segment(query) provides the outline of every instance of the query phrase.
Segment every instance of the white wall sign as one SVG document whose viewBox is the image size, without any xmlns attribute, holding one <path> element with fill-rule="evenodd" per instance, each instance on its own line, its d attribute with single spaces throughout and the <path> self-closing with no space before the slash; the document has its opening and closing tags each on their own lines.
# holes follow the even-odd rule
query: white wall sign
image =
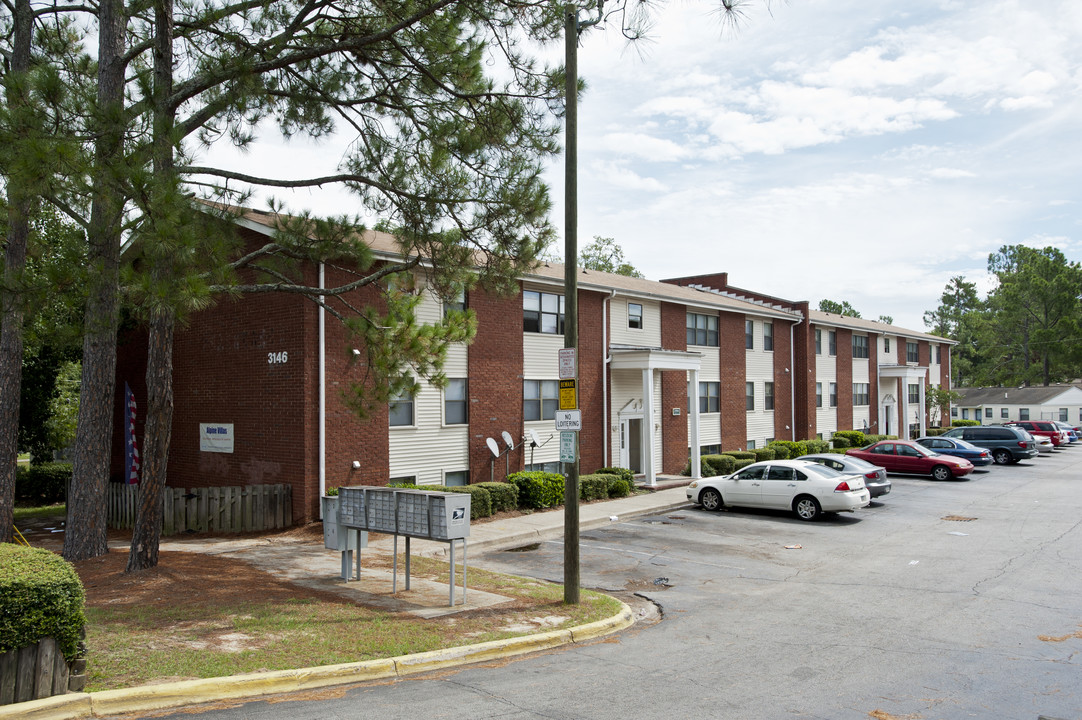
<svg viewBox="0 0 1082 720">
<path fill-rule="evenodd" d="M 559 379 L 569 379 L 577 377 L 577 357 L 576 348 L 563 348 L 558 350 Z"/>
<path fill-rule="evenodd" d="M 234 453 L 234 425 L 221 423 L 200 423 L 200 452 Z"/>
<path fill-rule="evenodd" d="M 582 427 L 581 410 L 557 410 L 555 413 L 555 429 L 563 431 L 581 431 Z"/>
</svg>

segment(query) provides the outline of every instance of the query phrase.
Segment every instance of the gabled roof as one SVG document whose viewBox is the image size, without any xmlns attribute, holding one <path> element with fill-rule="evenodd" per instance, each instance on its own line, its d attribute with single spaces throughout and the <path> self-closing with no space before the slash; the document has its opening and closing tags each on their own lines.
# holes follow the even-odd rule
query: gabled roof
<svg viewBox="0 0 1082 720">
<path fill-rule="evenodd" d="M 896 335 L 901 337 L 926 340 L 942 344 L 957 345 L 956 341 L 936 335 L 913 330 L 873 320 L 852 317 L 812 309 L 809 313 L 811 324 L 816 325 L 827 325 L 859 331 L 884 335 Z"/>
<path fill-rule="evenodd" d="M 1049 385 L 1051 386 L 1018 387 L 957 388 L 956 391 L 964 397 L 956 404 L 969 407 L 992 405 L 1042 405 L 1050 403 L 1065 393 L 1077 392 L 1082 400 L 1082 389 L 1074 385 Z"/>
</svg>

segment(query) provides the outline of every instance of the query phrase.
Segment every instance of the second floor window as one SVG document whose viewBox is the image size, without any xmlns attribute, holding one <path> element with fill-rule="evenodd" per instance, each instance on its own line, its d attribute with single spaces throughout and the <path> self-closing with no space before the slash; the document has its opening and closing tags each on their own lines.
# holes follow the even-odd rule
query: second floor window
<svg viewBox="0 0 1082 720">
<path fill-rule="evenodd" d="M 459 290 L 455 297 L 444 301 L 443 304 L 443 316 L 446 318 L 448 314 L 453 311 L 458 311 L 460 312 L 466 309 L 466 298 L 464 290 Z"/>
<path fill-rule="evenodd" d="M 523 291 L 523 331 L 528 332 L 534 332 L 552 334 L 564 334 L 564 297 L 560 295 L 533 291 Z"/>
<path fill-rule="evenodd" d="M 699 413 L 716 413 L 720 412 L 719 401 L 720 382 L 699 382 Z"/>
<path fill-rule="evenodd" d="M 822 355 L 822 331 L 819 329 L 815 329 L 814 333 L 815 347 L 815 355 Z"/>
<path fill-rule="evenodd" d="M 822 382 L 816 382 L 816 408 L 823 408 L 823 386 Z"/>
<path fill-rule="evenodd" d="M 633 329 L 643 329 L 643 307 L 641 304 L 633 303 L 628 303 L 628 328 Z"/>
<path fill-rule="evenodd" d="M 523 391 L 523 409 L 525 421 L 548 420 L 554 419 L 558 403 L 558 390 L 559 380 L 524 380 Z"/>
<path fill-rule="evenodd" d="M 907 363 L 919 363 L 919 355 L 918 344 L 915 342 L 906 342 Z"/>
<path fill-rule="evenodd" d="M 884 345 L 884 353 L 889 355 L 891 346 L 890 339 L 888 336 L 883 339 Z"/>
<path fill-rule="evenodd" d="M 868 337 L 861 335 L 853 335 L 853 358 L 869 358 L 869 352 Z"/>
<path fill-rule="evenodd" d="M 919 404 L 920 400 L 920 386 L 917 384 L 908 384 L 908 402 L 912 404 Z"/>
<path fill-rule="evenodd" d="M 754 321 L 750 320 L 746 320 L 745 325 L 745 345 L 746 349 L 754 349 Z"/>
<path fill-rule="evenodd" d="M 467 396 L 467 379 L 461 378 L 459 379 L 450 379 L 444 391 L 444 421 L 446 425 L 467 424 L 467 414 L 468 401 Z"/>
<path fill-rule="evenodd" d="M 686 341 L 688 345 L 710 346 L 719 347 L 718 330 L 718 317 L 694 313 L 688 313 L 686 323 L 687 336 Z"/>
<path fill-rule="evenodd" d="M 773 322 L 763 322 L 764 340 L 764 350 L 769 351 L 773 351 L 774 347 L 773 336 Z"/>
<path fill-rule="evenodd" d="M 836 331 L 828 331 L 828 354 L 831 356 L 837 356 Z"/>
<path fill-rule="evenodd" d="M 391 399 L 389 406 L 389 424 L 393 427 L 408 427 L 414 425 L 414 396 L 408 391 L 404 391 Z"/>
<path fill-rule="evenodd" d="M 869 405 L 869 383 L 854 383 L 853 390 L 853 406 L 865 406 Z"/>
<path fill-rule="evenodd" d="M 833 383 L 829 383 L 829 407 L 837 407 L 837 384 L 832 382 Z"/>
<path fill-rule="evenodd" d="M 754 397 L 754 382 L 746 382 L 746 410 L 751 411 L 755 410 Z"/>
<path fill-rule="evenodd" d="M 774 382 L 766 382 L 764 386 L 765 388 L 765 410 L 774 410 Z"/>
</svg>

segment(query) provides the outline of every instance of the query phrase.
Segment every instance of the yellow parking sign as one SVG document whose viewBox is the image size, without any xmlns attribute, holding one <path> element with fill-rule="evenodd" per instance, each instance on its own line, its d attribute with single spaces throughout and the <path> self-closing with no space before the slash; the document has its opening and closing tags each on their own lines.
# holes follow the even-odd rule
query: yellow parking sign
<svg viewBox="0 0 1082 720">
<path fill-rule="evenodd" d="M 577 398 L 576 379 L 565 379 L 560 381 L 559 392 L 559 410 L 572 410 L 578 408 Z"/>
</svg>

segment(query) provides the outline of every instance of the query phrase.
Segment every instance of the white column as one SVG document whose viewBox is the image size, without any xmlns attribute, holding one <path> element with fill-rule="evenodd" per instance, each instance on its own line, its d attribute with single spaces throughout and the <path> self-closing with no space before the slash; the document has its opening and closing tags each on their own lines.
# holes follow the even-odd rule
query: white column
<svg viewBox="0 0 1082 720">
<path fill-rule="evenodd" d="M 652 487 L 656 486 L 656 475 L 654 457 L 654 430 L 653 407 L 654 403 L 653 392 L 653 369 L 649 367 L 643 370 L 642 378 L 643 384 L 643 406 L 645 435 L 644 440 L 646 446 L 643 453 L 645 482 L 647 486 Z"/>
<path fill-rule="evenodd" d="M 924 437 L 927 433 L 927 421 L 925 409 L 926 407 L 926 387 L 923 377 L 919 383 L 919 396 L 920 404 L 918 413 L 920 418 L 920 437 Z"/>
<path fill-rule="evenodd" d="M 690 449 L 691 475 L 691 479 L 701 479 L 700 450 L 701 446 L 700 435 L 700 424 L 698 394 L 698 370 L 689 370 L 690 384 L 690 394 L 689 401 L 690 411 L 688 432 Z"/>
</svg>

